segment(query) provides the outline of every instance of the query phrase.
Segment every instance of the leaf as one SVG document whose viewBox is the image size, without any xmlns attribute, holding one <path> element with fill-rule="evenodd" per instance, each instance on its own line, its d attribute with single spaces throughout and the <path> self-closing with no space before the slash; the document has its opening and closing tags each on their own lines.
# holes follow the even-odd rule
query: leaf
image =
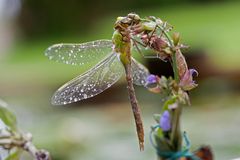
<svg viewBox="0 0 240 160">
<path fill-rule="evenodd" d="M 15 150 L 6 157 L 5 160 L 20 160 L 20 155 L 21 157 L 22 150 L 18 149 Z"/>
<path fill-rule="evenodd" d="M 165 102 L 162 108 L 163 112 L 164 111 L 169 109 L 169 105 L 171 105 L 175 103 L 177 99 L 177 98 L 178 97 L 174 96 L 172 97 Z"/>
<path fill-rule="evenodd" d="M 17 131 L 17 123 L 16 116 L 10 111 L 9 110 L 7 106 L 8 106 L 7 103 L 6 103 L 0 99 L 0 118 L 4 123 L 7 126 L 13 131 Z"/>
</svg>

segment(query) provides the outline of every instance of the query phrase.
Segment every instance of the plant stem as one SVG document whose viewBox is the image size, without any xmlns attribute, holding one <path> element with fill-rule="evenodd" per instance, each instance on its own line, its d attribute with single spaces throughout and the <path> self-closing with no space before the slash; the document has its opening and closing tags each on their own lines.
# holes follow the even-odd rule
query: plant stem
<svg viewBox="0 0 240 160">
<path fill-rule="evenodd" d="M 172 65 L 174 74 L 174 78 L 177 83 L 179 83 L 180 79 L 179 80 L 179 75 L 177 65 L 176 52 L 175 50 L 172 55 Z"/>
<path fill-rule="evenodd" d="M 26 151 L 33 156 L 35 160 L 51 160 L 51 158 L 49 152 L 41 149 L 42 150 L 38 150 L 32 142 L 32 138 L 31 134 L 28 133 L 28 134 L 17 136 L 13 134 L 12 135 L 8 137 L 4 136 L 0 136 L 0 146 L 1 146 L 6 149 L 10 149 L 9 150 L 15 147 L 22 149 Z"/>
<path fill-rule="evenodd" d="M 180 125 L 180 120 L 182 108 L 181 105 L 178 105 L 178 107 L 176 109 L 172 110 L 172 130 L 171 137 L 172 143 L 174 147 L 174 150 L 177 151 L 181 150 L 182 142 L 182 137 Z"/>
<path fill-rule="evenodd" d="M 174 147 L 174 149 L 176 152 L 180 150 L 181 150 L 182 142 L 182 138 L 180 124 L 180 120 L 182 108 L 181 105 L 178 104 L 178 107 L 176 109 L 172 110 L 172 121 L 171 119 L 172 129 L 171 140 Z M 173 52 L 171 58 L 172 62 L 172 66 L 174 74 L 174 78 L 177 83 L 178 84 L 180 80 L 178 70 L 177 63 L 176 52 L 175 47 L 171 38 L 169 34 L 160 26 L 159 26 L 163 33 L 165 35 L 169 42 L 170 46 L 171 47 Z M 161 160 L 163 160 L 163 158 L 161 157 L 158 158 Z"/>
<path fill-rule="evenodd" d="M 172 66 L 174 74 L 174 78 L 177 83 L 179 83 L 179 75 L 177 65 L 176 52 L 174 48 L 175 47 L 171 37 L 164 29 L 162 26 L 159 26 L 159 27 L 168 40 L 169 43 L 171 48 L 173 49 L 173 52 L 171 57 L 172 61 Z"/>
<path fill-rule="evenodd" d="M 49 152 L 45 150 L 39 150 L 30 142 L 28 142 L 24 144 L 23 148 L 31 154 L 35 159 L 36 160 L 51 160 L 51 158 Z"/>
</svg>

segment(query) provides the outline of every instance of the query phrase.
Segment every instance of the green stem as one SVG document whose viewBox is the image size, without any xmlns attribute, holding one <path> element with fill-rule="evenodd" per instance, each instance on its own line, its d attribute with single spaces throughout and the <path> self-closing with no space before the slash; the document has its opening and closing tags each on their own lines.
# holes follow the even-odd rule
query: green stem
<svg viewBox="0 0 240 160">
<path fill-rule="evenodd" d="M 173 53 L 171 57 L 172 61 L 172 65 L 174 74 L 174 78 L 177 83 L 179 83 L 180 79 L 179 80 L 179 75 L 177 66 L 176 51 L 176 50 L 172 48 L 175 48 L 174 44 L 170 35 L 166 32 L 162 26 L 159 26 L 159 27 L 162 31 L 163 33 L 166 37 L 167 38 L 171 48 L 173 49 Z"/>
<path fill-rule="evenodd" d="M 174 78 L 177 83 L 179 83 L 180 79 L 179 80 L 179 75 L 177 65 L 176 52 L 177 51 L 174 51 L 171 58 L 172 58 L 172 65 L 174 74 Z"/>
<path fill-rule="evenodd" d="M 176 109 L 172 110 L 172 130 L 171 137 L 172 145 L 174 146 L 174 150 L 176 151 L 180 151 L 181 150 L 182 142 L 182 137 L 180 125 L 180 119 L 181 115 L 182 107 L 179 105 Z"/>
<path fill-rule="evenodd" d="M 174 147 L 174 150 L 177 151 L 181 150 L 182 142 L 181 130 L 180 125 L 180 119 L 181 115 L 182 107 L 179 105 L 176 109 L 172 110 L 172 129 L 171 140 Z M 172 66 L 174 74 L 174 78 L 177 83 L 179 83 L 180 80 L 177 65 L 176 51 L 175 48 L 174 50 L 175 46 L 170 35 L 165 31 L 163 27 L 159 26 L 163 33 L 166 37 L 167 38 L 171 48 L 172 48 L 173 52 L 171 57 L 172 61 Z"/>
<path fill-rule="evenodd" d="M 182 142 L 181 130 L 180 125 L 180 121 L 182 108 L 178 103 L 178 107 L 170 112 L 173 112 L 171 113 L 172 117 L 171 121 L 172 127 L 172 132 L 170 136 L 171 142 L 174 148 L 173 148 L 176 152 L 180 150 L 181 150 Z M 168 41 L 173 53 L 172 54 L 171 58 L 172 62 L 172 66 L 174 74 L 174 79 L 177 83 L 178 84 L 180 80 L 178 70 L 177 64 L 177 60 L 175 46 L 172 40 L 172 37 L 167 33 L 163 27 L 159 25 L 158 27 L 160 28 L 163 34 L 164 34 Z M 164 158 L 162 157 L 158 157 L 158 160 L 164 160 Z"/>
</svg>

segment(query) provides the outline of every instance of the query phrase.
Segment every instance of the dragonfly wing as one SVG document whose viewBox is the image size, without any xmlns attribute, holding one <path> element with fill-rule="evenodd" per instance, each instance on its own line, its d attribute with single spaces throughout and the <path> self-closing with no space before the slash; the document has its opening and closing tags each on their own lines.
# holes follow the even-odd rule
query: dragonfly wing
<svg viewBox="0 0 240 160">
<path fill-rule="evenodd" d="M 112 48 L 113 44 L 111 40 L 97 40 L 95 41 L 78 44 L 65 43 L 52 45 L 45 51 L 45 55 L 51 60 L 64 63 L 66 64 L 77 65 L 92 64 L 96 64 L 99 59 L 104 58 L 107 54 L 112 52 Z"/>
<path fill-rule="evenodd" d="M 132 60 L 132 64 L 131 62 L 132 72 L 133 82 L 135 85 L 144 86 L 146 85 L 146 82 L 147 78 L 149 75 L 150 74 L 148 69 L 136 60 L 133 57 Z"/>
<path fill-rule="evenodd" d="M 111 86 L 121 77 L 124 72 L 124 70 L 123 66 L 118 59 L 116 53 L 111 53 L 108 57 L 104 59 L 91 69 L 79 76 L 68 82 L 57 90 L 52 98 L 52 104 L 56 105 L 60 105 L 67 104 L 85 99 L 92 97 L 102 92 Z"/>
</svg>

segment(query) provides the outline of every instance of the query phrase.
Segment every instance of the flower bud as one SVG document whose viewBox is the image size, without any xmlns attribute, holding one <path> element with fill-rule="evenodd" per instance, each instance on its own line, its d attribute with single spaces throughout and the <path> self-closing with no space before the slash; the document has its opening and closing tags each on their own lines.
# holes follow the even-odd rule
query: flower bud
<svg viewBox="0 0 240 160">
<path fill-rule="evenodd" d="M 163 131 L 170 131 L 171 129 L 171 121 L 170 114 L 168 110 L 165 110 L 160 118 L 160 124 L 159 124 Z"/>
<path fill-rule="evenodd" d="M 177 46 L 180 40 L 180 33 L 176 32 L 174 32 L 172 37 L 173 39 L 174 45 Z"/>
<path fill-rule="evenodd" d="M 151 92 L 155 93 L 159 93 L 161 91 L 158 82 L 159 84 L 159 80 L 160 80 L 158 76 L 154 75 L 152 75 L 152 74 L 148 76 L 146 82 L 145 87 Z"/>
<path fill-rule="evenodd" d="M 156 75 L 150 74 L 147 78 L 147 84 L 153 84 L 158 82 L 158 79 Z"/>
</svg>

